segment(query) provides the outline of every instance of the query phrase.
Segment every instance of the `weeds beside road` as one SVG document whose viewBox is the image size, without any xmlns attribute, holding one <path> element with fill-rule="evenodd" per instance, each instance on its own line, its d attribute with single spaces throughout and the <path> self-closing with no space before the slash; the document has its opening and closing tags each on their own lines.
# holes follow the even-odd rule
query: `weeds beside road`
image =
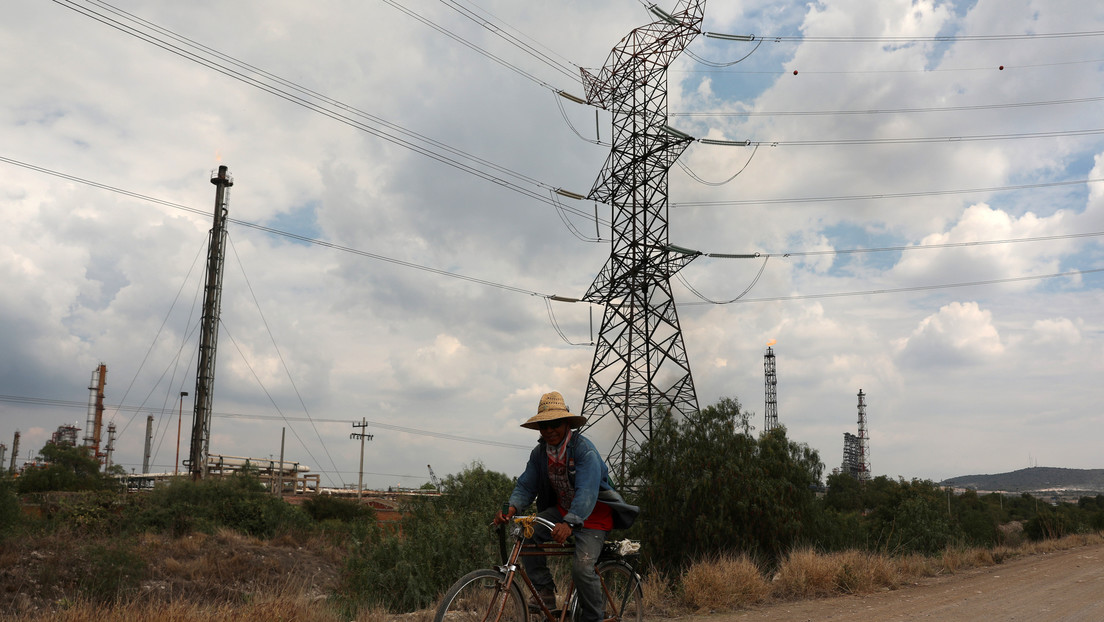
<svg viewBox="0 0 1104 622">
<path fill-rule="evenodd" d="M 294 620 L 308 622 L 380 622 L 387 620 L 426 622 L 432 617 L 432 608 L 405 614 L 390 614 L 379 608 L 362 609 L 351 619 L 333 598 L 344 564 L 342 547 L 322 535 L 301 540 L 286 536 L 265 540 L 220 529 L 214 536 L 197 533 L 179 537 L 140 536 L 131 549 L 113 552 L 110 539 L 73 538 L 73 534 L 56 533 L 39 538 L 7 541 L 0 545 L 0 618 L 14 622 L 40 621 L 213 622 L 244 620 Z M 646 612 L 649 617 L 668 617 L 779 608 L 832 596 L 874 594 L 900 590 L 903 598 L 915 585 L 933 577 L 951 575 L 1012 560 L 1076 548 L 1104 546 L 1104 538 L 1099 533 L 993 549 L 948 549 L 938 556 L 889 557 L 853 551 L 823 555 L 806 550 L 793 552 L 769 578 L 747 557 L 725 557 L 696 563 L 673 582 L 649 573 L 644 584 Z M 108 591 L 114 583 L 130 581 L 125 569 L 140 569 L 144 577 L 125 598 L 96 599 L 95 586 Z M 71 588 L 84 585 L 85 592 Z"/>
</svg>

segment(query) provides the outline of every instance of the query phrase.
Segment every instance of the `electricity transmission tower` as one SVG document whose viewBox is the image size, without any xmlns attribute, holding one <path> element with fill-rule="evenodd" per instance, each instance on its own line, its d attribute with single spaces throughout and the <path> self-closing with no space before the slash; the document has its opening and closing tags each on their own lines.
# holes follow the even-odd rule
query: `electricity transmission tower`
<svg viewBox="0 0 1104 622">
<path fill-rule="evenodd" d="M 698 410 L 697 398 L 670 285 L 670 278 L 698 255 L 670 247 L 668 241 L 668 171 L 693 138 L 667 125 L 667 68 L 699 32 L 706 0 L 680 0 L 672 14 L 651 6 L 658 20 L 633 30 L 613 48 L 603 68 L 596 73 L 582 71 L 587 102 L 613 113 L 612 150 L 587 198 L 612 206 L 611 255 L 583 299 L 605 307 L 582 410 L 590 429 L 608 418 L 616 421 L 620 432 L 606 459 L 612 474 L 625 485 L 628 462 L 639 447 L 651 437 L 654 419 L 669 409 L 674 415 L 688 415 Z"/>
</svg>

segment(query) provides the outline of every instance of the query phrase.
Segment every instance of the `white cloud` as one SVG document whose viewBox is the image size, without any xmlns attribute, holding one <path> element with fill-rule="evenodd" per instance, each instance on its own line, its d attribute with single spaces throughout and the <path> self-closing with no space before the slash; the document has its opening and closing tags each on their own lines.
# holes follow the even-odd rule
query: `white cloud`
<svg viewBox="0 0 1104 622">
<path fill-rule="evenodd" d="M 983 364 L 1000 356 L 1005 349 L 990 312 L 981 309 L 976 302 L 959 303 L 955 302 L 940 308 L 939 312 L 924 318 L 908 337 L 898 343 L 898 356 L 912 366 L 923 367 L 940 367 L 953 368 L 965 365 Z"/>
</svg>

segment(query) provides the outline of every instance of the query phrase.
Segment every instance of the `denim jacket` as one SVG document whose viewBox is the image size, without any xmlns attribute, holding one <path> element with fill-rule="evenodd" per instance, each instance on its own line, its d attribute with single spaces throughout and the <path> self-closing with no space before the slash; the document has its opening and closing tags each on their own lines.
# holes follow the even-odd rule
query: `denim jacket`
<svg viewBox="0 0 1104 622">
<path fill-rule="evenodd" d="M 608 481 L 608 469 L 592 442 L 577 433 L 573 433 L 568 443 L 566 455 L 570 480 L 575 492 L 573 501 L 564 518 L 567 523 L 574 525 L 581 524 L 591 514 L 601 492 L 613 490 Z M 522 512 L 535 498 L 538 512 L 556 506 L 557 498 L 549 477 L 545 441 L 541 439 L 531 453 L 524 472 L 518 479 L 508 502 Z"/>
</svg>

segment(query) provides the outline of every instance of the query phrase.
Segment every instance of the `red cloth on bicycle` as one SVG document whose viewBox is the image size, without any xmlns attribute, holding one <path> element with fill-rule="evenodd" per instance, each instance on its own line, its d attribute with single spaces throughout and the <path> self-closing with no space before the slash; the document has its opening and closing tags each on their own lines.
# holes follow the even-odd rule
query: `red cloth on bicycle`
<svg viewBox="0 0 1104 622">
<path fill-rule="evenodd" d="M 613 518 L 611 508 L 604 502 L 598 501 L 595 505 L 594 509 L 590 515 L 584 520 L 583 527 L 587 529 L 594 529 L 610 532 L 613 528 Z M 567 514 L 568 510 L 558 503 L 557 508 L 562 516 Z"/>
</svg>

